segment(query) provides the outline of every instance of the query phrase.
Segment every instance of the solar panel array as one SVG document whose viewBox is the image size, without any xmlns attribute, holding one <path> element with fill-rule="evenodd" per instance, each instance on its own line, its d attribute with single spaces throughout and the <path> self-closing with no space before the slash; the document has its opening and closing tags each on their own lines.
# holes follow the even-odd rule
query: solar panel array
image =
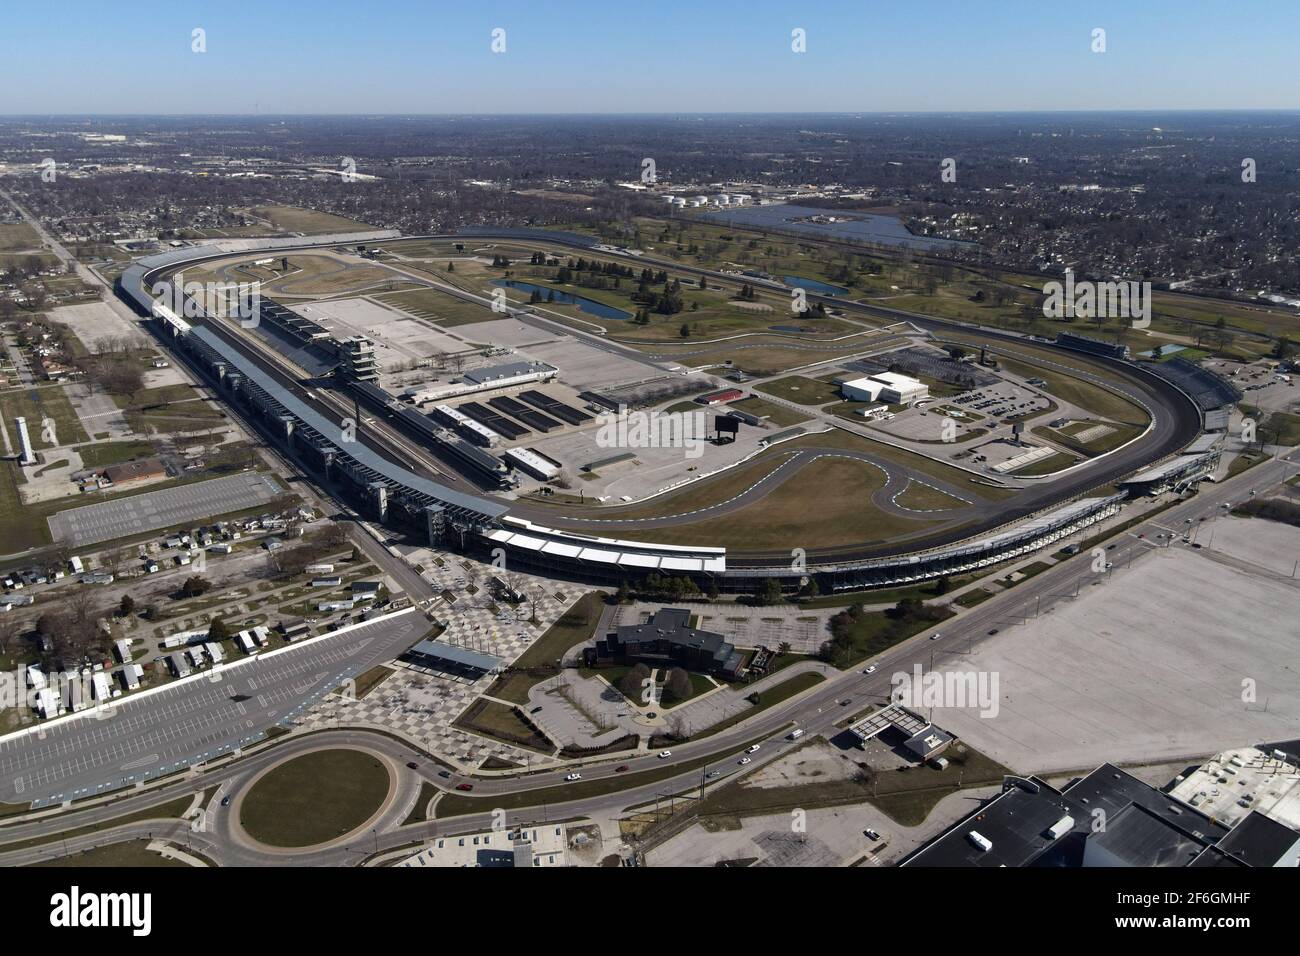
<svg viewBox="0 0 1300 956">
<path fill-rule="evenodd" d="M 527 403 L 570 425 L 580 425 L 585 424 L 593 420 L 593 416 L 573 408 L 537 390 L 527 390 L 520 394 L 520 398 Z"/>
<path fill-rule="evenodd" d="M 476 402 L 468 402 L 458 406 L 456 410 L 501 435 L 508 440 L 513 440 L 529 433 L 528 429 L 523 428 L 506 418 L 498 412 Z"/>
</svg>

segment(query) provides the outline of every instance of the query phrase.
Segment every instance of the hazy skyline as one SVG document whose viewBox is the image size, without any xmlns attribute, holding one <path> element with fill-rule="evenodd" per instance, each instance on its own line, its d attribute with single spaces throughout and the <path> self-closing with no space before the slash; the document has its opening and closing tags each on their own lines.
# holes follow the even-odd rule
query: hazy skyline
<svg viewBox="0 0 1300 956">
<path fill-rule="evenodd" d="M 0 114 L 267 114 L 624 113 L 1289 109 L 1300 107 L 1300 76 L 1294 68 L 1293 37 L 1300 33 L 1300 5 L 1283 2 L 1099 2 L 1065 10 L 1019 0 L 1000 3 L 947 0 L 901 5 L 871 2 L 693 4 L 670 1 L 646 5 L 576 2 L 552 8 L 520 3 L 456 5 L 395 0 L 364 5 L 336 0 L 233 7 L 205 2 L 137 2 L 127 6 L 75 1 L 56 6 L 12 6 L 0 44 L 8 80 L 0 89 Z M 791 32 L 805 30 L 807 52 L 793 53 Z M 192 52 L 194 29 L 205 30 L 206 53 Z M 1105 53 L 1092 52 L 1095 28 L 1105 29 Z M 492 52 L 495 29 L 504 30 L 505 52 Z"/>
</svg>

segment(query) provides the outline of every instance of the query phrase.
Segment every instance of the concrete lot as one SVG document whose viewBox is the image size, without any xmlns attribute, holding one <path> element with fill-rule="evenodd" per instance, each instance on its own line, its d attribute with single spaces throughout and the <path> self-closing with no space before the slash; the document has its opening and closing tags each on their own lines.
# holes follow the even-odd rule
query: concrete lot
<svg viewBox="0 0 1300 956">
<path fill-rule="evenodd" d="M 133 433 L 120 407 L 105 393 L 86 384 L 78 383 L 65 386 L 65 393 L 71 402 L 84 429 L 89 436 L 108 433 L 111 441 L 131 436 Z M 154 387 L 151 383 L 145 382 L 150 387 Z"/>
<path fill-rule="evenodd" d="M 149 531 L 254 507 L 269 502 L 285 492 L 283 485 L 273 476 L 256 472 L 238 474 L 62 511 L 48 518 L 53 539 L 78 546 L 127 537 Z"/>
<path fill-rule="evenodd" d="M 794 653 L 815 654 L 829 637 L 827 620 L 844 609 L 839 607 L 808 610 L 795 606 L 753 607 L 736 605 L 718 611 L 707 606 L 700 608 L 698 627 L 725 634 L 731 643 L 744 648 L 764 646 L 775 651 L 782 642 L 789 642 Z"/>
<path fill-rule="evenodd" d="M 1289 576 L 1295 571 L 1300 555 L 1300 530 L 1281 523 L 1267 520 L 1226 516 L 1213 521 L 1203 522 L 1193 538 L 1204 550 L 1229 556 L 1281 575 Z"/>
<path fill-rule="evenodd" d="M 362 335 L 374 338 L 376 360 L 384 368 L 415 359 L 427 357 L 437 352 L 460 351 L 465 347 L 461 342 L 438 342 L 444 336 L 426 324 L 364 298 L 349 298 L 294 305 L 294 311 L 342 336 Z"/>
<path fill-rule="evenodd" d="M 528 356 L 554 365 L 561 370 L 561 377 L 564 382 L 579 391 L 638 381 L 653 377 L 655 371 L 647 364 L 588 345 L 574 338 L 565 338 L 527 347 Z"/>
<path fill-rule="evenodd" d="M 863 857 L 866 865 L 888 866 L 944 830 L 998 791 L 998 786 L 964 790 L 942 798 L 920 827 L 901 827 L 869 803 L 807 810 L 805 835 L 792 833 L 790 813 L 784 813 L 740 818 L 740 829 L 707 829 L 698 823 L 646 854 L 650 866 L 710 866 L 724 860 L 757 858 L 761 866 L 784 866 L 849 865 Z M 863 831 L 869 828 L 876 830 L 881 838 L 877 843 L 868 839 Z"/>
<path fill-rule="evenodd" d="M 520 442 L 564 464 L 573 482 L 570 494 L 583 493 L 587 498 L 608 497 L 611 503 L 618 503 L 624 495 L 634 500 L 641 500 L 664 489 L 720 470 L 740 462 L 758 451 L 760 441 L 776 433 L 777 429 L 761 429 L 742 425 L 735 442 L 715 444 L 705 441 L 693 447 L 602 447 L 601 417 L 591 424 L 528 442 Z M 688 427 L 692 438 L 713 436 L 713 418 L 719 411 L 700 406 L 693 420 L 644 419 L 659 428 L 672 428 L 670 435 L 685 435 Z M 636 455 L 636 462 L 630 466 L 622 464 L 599 470 L 591 481 L 581 477 L 583 465 L 631 451 Z M 572 406 L 580 408 L 582 403 L 574 402 Z"/>
<path fill-rule="evenodd" d="M 515 319 L 502 318 L 455 327 L 448 334 L 463 340 L 481 343 L 490 343 L 503 347 L 521 349 L 528 349 L 533 346 L 558 342 L 567 342 L 568 338 L 561 333 L 543 329 L 528 325 Z"/>
<path fill-rule="evenodd" d="M 843 752 L 824 740 L 819 739 L 764 766 L 745 779 L 745 787 L 772 788 L 791 787 L 822 782 L 851 780 L 858 769 L 857 763 Z M 861 754 L 854 750 L 853 757 L 861 758 Z"/>
<path fill-rule="evenodd" d="M 1289 739 L 1300 733 L 1300 630 L 1295 626 L 1300 605 L 1300 582 L 1264 572 L 1258 566 L 1276 565 L 1275 551 L 1294 556 L 1300 548 L 1300 530 L 1279 525 L 1250 527 L 1244 522 L 1228 534 L 1237 556 L 1179 546 L 1152 551 L 1129 568 L 1116 568 L 1105 582 L 1086 588 L 1078 599 L 1064 601 L 1025 625 L 1006 627 L 969 657 L 942 663 L 939 671 L 978 670 L 999 674 L 1000 708 L 996 717 L 980 718 L 977 709 L 937 708 L 935 722 L 963 737 L 973 746 L 1021 773 L 1094 767 L 1102 762 L 1150 762 L 1200 755 L 1264 740 Z M 1243 680 L 1255 681 L 1256 701 L 1243 703 Z"/>
<path fill-rule="evenodd" d="M 149 340 L 137 324 L 131 323 L 105 302 L 90 302 L 59 307 L 50 312 L 50 318 L 56 322 L 66 325 L 80 341 L 88 347 L 92 347 L 101 340 L 111 338 L 125 339 L 135 346 L 149 345 Z"/>
</svg>

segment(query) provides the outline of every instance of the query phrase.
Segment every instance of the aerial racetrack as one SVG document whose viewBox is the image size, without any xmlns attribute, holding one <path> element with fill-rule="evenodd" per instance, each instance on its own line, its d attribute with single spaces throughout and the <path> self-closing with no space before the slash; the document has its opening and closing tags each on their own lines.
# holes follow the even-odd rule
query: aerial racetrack
<svg viewBox="0 0 1300 956">
<path fill-rule="evenodd" d="M 920 455 L 836 429 L 816 431 L 773 446 L 751 460 L 647 500 L 611 505 L 510 498 L 476 487 L 467 492 L 465 478 L 445 482 L 451 495 L 482 500 L 485 524 L 498 528 L 503 521 L 549 528 L 557 535 L 676 547 L 726 547 L 729 571 L 787 568 L 792 546 L 805 550 L 812 565 L 870 562 L 952 547 L 1049 512 L 1084 496 L 1113 496 L 1115 482 L 1184 448 L 1200 431 L 1200 413 L 1192 400 L 1175 386 L 1132 363 L 1055 347 L 1043 340 L 841 298 L 833 299 L 809 294 L 809 301 L 831 303 L 842 313 L 877 321 L 906 322 L 940 340 L 987 348 L 1002 361 L 1043 370 L 1079 388 L 1103 388 L 1144 412 L 1145 429 L 1120 447 L 1072 467 L 1051 480 L 1001 488 Z M 124 275 L 121 290 L 143 310 L 154 283 L 205 263 L 232 258 L 234 252 L 196 247 L 141 261 Z M 409 237 L 375 234 L 364 243 L 372 247 L 421 241 L 528 242 L 576 252 L 590 252 L 596 244 L 590 237 L 540 230 L 484 231 Z M 657 267 L 719 283 L 736 283 L 735 275 L 600 247 L 601 259 Z M 261 372 L 274 376 L 299 402 L 317 404 L 310 390 L 260 359 Z M 327 241 L 276 240 L 273 248 L 278 255 L 341 244 L 335 237 Z M 407 451 L 370 434 L 375 455 L 395 464 L 409 460 Z M 592 339 L 607 349 L 619 348 L 619 337 L 602 334 Z M 583 335 L 579 326 L 566 334 Z"/>
</svg>

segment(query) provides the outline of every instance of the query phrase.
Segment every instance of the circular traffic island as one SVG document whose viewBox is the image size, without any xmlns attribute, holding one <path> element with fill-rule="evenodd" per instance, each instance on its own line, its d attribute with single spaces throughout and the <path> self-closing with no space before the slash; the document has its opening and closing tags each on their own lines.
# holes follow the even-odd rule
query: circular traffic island
<svg viewBox="0 0 1300 956">
<path fill-rule="evenodd" d="M 347 748 L 327 748 L 298 755 L 271 767 L 256 777 L 239 799 L 236 809 L 239 828 L 252 840 L 269 847 L 291 849 L 313 847 L 334 842 L 359 829 L 381 814 L 393 794 L 395 777 L 387 761 L 369 751 Z"/>
</svg>

